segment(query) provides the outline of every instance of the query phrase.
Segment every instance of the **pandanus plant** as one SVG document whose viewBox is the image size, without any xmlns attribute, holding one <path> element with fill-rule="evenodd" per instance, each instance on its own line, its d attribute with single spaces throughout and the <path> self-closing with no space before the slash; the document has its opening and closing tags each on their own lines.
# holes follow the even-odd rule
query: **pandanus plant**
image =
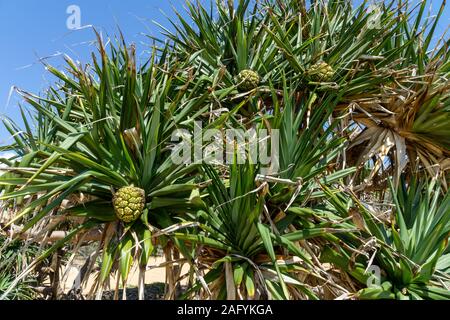
<svg viewBox="0 0 450 320">
<path fill-rule="evenodd" d="M 391 191 L 386 200 L 392 203 L 390 220 L 383 219 L 381 214 L 357 198 L 351 191 L 348 197 L 329 194 L 329 202 L 345 217 L 350 216 L 365 237 L 354 249 L 361 250 L 356 254 L 344 248 L 334 251 L 329 249 L 325 251 L 322 258 L 326 261 L 337 265 L 363 284 L 369 284 L 369 288 L 364 288 L 357 292 L 356 296 L 361 299 L 400 299 L 404 300 L 429 299 L 450 299 L 448 287 L 450 279 L 448 272 L 449 263 L 448 254 L 448 238 L 450 230 L 450 194 L 444 190 L 436 177 L 431 182 L 419 181 L 416 176 L 407 180 L 403 175 L 397 189 L 391 182 Z M 373 266 L 377 267 L 374 275 L 366 270 Z"/>
<path fill-rule="evenodd" d="M 103 264 L 99 280 L 99 287 L 108 279 L 113 262 L 120 256 L 120 275 L 125 285 L 129 271 L 132 257 L 137 257 L 143 269 L 153 249 L 152 229 L 150 225 L 158 226 L 158 220 L 171 220 L 170 216 L 163 208 L 170 206 L 186 209 L 195 206 L 190 198 L 190 192 L 198 187 L 190 173 L 196 166 L 175 165 L 168 156 L 171 133 L 186 118 L 182 116 L 198 106 L 195 102 L 186 99 L 188 93 L 179 84 L 176 74 L 155 64 L 158 55 L 155 50 L 147 65 L 139 69 L 136 65 L 134 47 L 128 48 L 123 44 L 116 48 L 112 46 L 109 57 L 99 36 L 100 63 L 95 57 L 92 67 L 86 69 L 66 57 L 70 76 L 50 66 L 49 71 L 62 80 L 60 90 L 53 90 L 44 98 L 22 91 L 18 91 L 35 110 L 37 125 L 43 122 L 50 133 L 49 137 L 29 132 L 15 135 L 17 145 L 23 148 L 12 147 L 21 157 L 2 178 L 4 189 L 2 200 L 28 201 L 4 227 L 23 223 L 22 234 L 39 227 L 39 236 L 53 227 L 52 220 L 62 217 L 69 219 L 76 217 L 82 223 L 71 230 L 51 248 L 42 254 L 41 259 L 58 247 L 74 239 L 77 243 L 87 231 L 100 227 L 101 235 L 99 247 L 103 252 Z M 118 219 L 122 210 L 116 198 L 131 186 L 142 190 L 134 219 Z M 65 200 L 74 195 L 82 196 L 83 201 L 67 206 Z M 159 64 L 164 64 L 164 57 L 158 56 Z M 178 97 L 168 99 L 168 95 Z"/>
<path fill-rule="evenodd" d="M 449 147 L 449 42 L 443 38 L 431 44 L 445 4 L 440 7 L 436 17 L 425 17 L 426 0 L 411 9 L 409 1 L 382 3 L 369 12 L 366 1 L 355 7 L 348 1 L 306 2 L 295 0 L 239 1 L 217 2 L 210 12 L 200 4 L 187 3 L 187 12 L 171 22 L 174 32 L 164 29 L 146 62 L 138 66 L 134 45 L 127 45 L 122 37 L 108 43 L 97 34 L 98 54 L 93 54 L 90 64 L 81 65 L 66 57 L 66 71 L 46 65 L 48 71 L 59 80 L 42 96 L 16 89 L 31 112 L 22 107 L 24 129 L 5 117 L 3 122 L 15 141 L 0 148 L 16 155 L 10 159 L 0 159 L 6 165 L 0 178 L 2 207 L 12 206 L 1 212 L 1 229 L 11 237 L 30 238 L 41 242 L 42 251 L 3 294 L 3 298 L 43 260 L 63 248 L 70 250 L 69 266 L 79 248 L 94 241 L 96 247 L 83 269 L 82 278 L 86 283 L 98 259 L 101 263 L 97 278 L 87 296 L 99 298 L 115 274 L 117 299 L 119 286 L 126 288 L 133 263 L 139 267 L 139 297 L 144 298 L 145 272 L 155 246 L 163 248 L 167 273 L 166 298 L 282 299 L 387 298 L 448 298 L 448 190 Z M 172 141 L 178 129 L 189 133 L 237 129 L 269 132 L 273 138 L 277 129 L 279 150 L 269 170 L 257 162 L 239 162 L 236 155 L 230 163 L 175 162 L 172 157 L 177 141 Z M 380 267 L 380 286 L 367 288 L 371 265 Z M 187 138 L 187 147 L 209 148 L 211 142 Z M 189 287 L 181 293 L 178 289 L 185 279 Z M 187 264 L 188 272 L 182 275 L 181 264 Z"/>
</svg>

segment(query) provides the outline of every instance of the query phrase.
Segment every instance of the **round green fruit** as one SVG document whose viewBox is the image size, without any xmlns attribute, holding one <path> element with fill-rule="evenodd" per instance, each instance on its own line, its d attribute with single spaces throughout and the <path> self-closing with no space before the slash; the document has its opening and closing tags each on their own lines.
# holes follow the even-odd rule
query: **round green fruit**
<svg viewBox="0 0 450 320">
<path fill-rule="evenodd" d="M 144 190 L 136 187 L 131 186 L 127 186 L 119 189 L 115 194 L 113 200 L 113 204 L 116 215 L 120 220 L 127 223 L 135 220 L 142 214 L 145 204 L 145 194 Z"/>
<path fill-rule="evenodd" d="M 308 72 L 309 75 L 313 81 L 322 81 L 326 82 L 331 81 L 334 75 L 334 71 L 332 67 L 325 62 L 321 61 L 311 66 Z"/>
<path fill-rule="evenodd" d="M 247 70 L 242 70 L 238 75 L 236 80 L 239 91 L 249 91 L 253 89 L 257 88 L 260 82 L 260 77 L 257 72 L 251 70 L 245 69 Z"/>
</svg>

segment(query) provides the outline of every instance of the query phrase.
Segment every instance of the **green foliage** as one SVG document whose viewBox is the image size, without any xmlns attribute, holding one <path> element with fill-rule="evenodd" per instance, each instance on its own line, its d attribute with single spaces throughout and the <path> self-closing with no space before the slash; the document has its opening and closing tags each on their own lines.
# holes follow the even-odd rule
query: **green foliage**
<svg viewBox="0 0 450 320">
<path fill-rule="evenodd" d="M 394 213 L 390 225 L 376 217 L 361 201 L 353 196 L 353 201 L 358 209 L 354 209 L 364 217 L 365 227 L 362 232 L 368 235 L 364 238 L 372 240 L 374 253 L 373 264 L 381 268 L 382 273 L 379 278 L 379 285 L 360 290 L 356 296 L 363 299 L 384 298 L 411 299 L 446 299 L 450 297 L 446 288 L 450 279 L 448 272 L 448 257 L 444 254 L 448 244 L 448 237 L 450 230 L 450 193 L 443 191 L 435 179 L 429 183 L 425 181 L 418 181 L 416 177 L 411 177 L 407 182 L 403 176 L 401 185 L 396 189 L 391 185 L 391 190 L 395 206 Z M 359 260 L 360 268 L 351 267 L 355 260 L 345 249 L 338 253 L 324 253 L 324 260 L 334 263 L 343 268 L 359 281 L 367 284 L 369 274 L 365 272 L 370 266 L 369 260 Z M 335 207 L 346 208 L 346 203 L 334 195 L 330 201 Z"/>
<path fill-rule="evenodd" d="M 1 206 L 11 205 L 12 216 L 8 216 L 2 230 L 21 224 L 21 232 L 56 230 L 51 218 L 77 222 L 67 224 L 67 233 L 34 259 L 38 263 L 62 247 L 82 246 L 85 233 L 94 230 L 102 233 L 94 257 L 101 257 L 101 268 L 90 297 L 99 296 L 114 274 L 125 288 L 133 265 L 138 263 L 141 277 L 157 244 L 168 259 L 166 298 L 176 298 L 176 287 L 182 279 L 176 262 L 189 264 L 188 288 L 180 298 L 251 299 L 314 299 L 353 298 L 448 299 L 450 253 L 448 248 L 450 203 L 448 192 L 449 146 L 449 43 L 442 40 L 432 52 L 430 46 L 444 3 L 435 19 L 425 17 L 426 1 L 411 9 L 409 2 L 380 3 L 378 12 L 368 12 L 366 2 L 355 8 L 350 1 L 310 2 L 294 0 L 218 2 L 210 12 L 201 5 L 187 2 L 187 15 L 177 14 L 177 21 L 171 21 L 174 32 L 162 28 L 167 41 L 157 39 L 147 63 L 137 65 L 135 48 L 122 38 L 106 41 L 97 34 L 98 54 L 93 54 L 90 64 L 82 65 L 66 57 L 66 71 L 47 65 L 48 71 L 59 80 L 42 97 L 18 89 L 28 108 L 21 107 L 24 129 L 6 117 L 2 123 L 14 138 L 13 144 L 0 147 L 2 151 L 14 151 L 17 157 L 1 160 L 7 167 L 0 177 Z M 175 163 L 171 156 L 176 144 L 172 137 L 176 129 L 195 132 L 214 128 L 219 134 L 230 128 L 279 134 L 279 152 L 275 169 L 238 158 L 250 154 L 234 152 L 232 164 Z M 144 206 L 130 222 L 119 221 L 114 211 L 114 194 L 128 185 L 143 190 Z M 382 273 L 379 286 L 367 288 L 370 265 L 379 266 Z M 210 147 L 210 141 L 188 140 L 188 147 Z M 12 289 L 8 279 L 0 284 Z"/>
<path fill-rule="evenodd" d="M 24 267 L 32 261 L 36 255 L 37 251 L 37 246 L 24 245 L 24 242 L 16 240 L 12 241 L 1 236 L 0 237 L 0 295 L 3 295 L 11 285 L 18 274 L 22 271 Z M 22 282 L 6 295 L 5 300 L 29 300 L 36 297 L 36 293 L 30 286 L 37 283 L 34 278 L 30 276 L 23 282 Z"/>
</svg>

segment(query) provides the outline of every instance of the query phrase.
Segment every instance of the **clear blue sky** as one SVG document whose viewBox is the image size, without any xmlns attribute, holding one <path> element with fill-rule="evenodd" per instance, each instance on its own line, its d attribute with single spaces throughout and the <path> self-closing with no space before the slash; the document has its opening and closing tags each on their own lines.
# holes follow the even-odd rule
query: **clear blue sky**
<svg viewBox="0 0 450 320">
<path fill-rule="evenodd" d="M 142 59 L 148 56 L 146 50 L 151 43 L 143 34 L 158 35 L 158 28 L 153 24 L 152 19 L 168 26 L 165 16 L 161 11 L 173 17 L 170 3 L 166 0 L 133 0 L 129 1 L 117 0 L 60 0 L 56 1 L 46 0 L 37 1 L 31 0 L 0 0 L 0 115 L 5 114 L 18 121 L 19 117 L 17 105 L 20 100 L 14 93 L 8 100 L 10 88 L 14 85 L 26 90 L 37 93 L 42 92 L 49 84 L 51 80 L 38 59 L 60 53 L 66 53 L 74 59 L 85 62 L 89 61 L 89 53 L 96 48 L 89 42 L 95 38 L 90 28 L 76 31 L 69 31 L 66 26 L 66 21 L 69 16 L 66 12 L 68 6 L 74 4 L 79 6 L 81 10 L 81 25 L 93 25 L 105 33 L 114 34 L 117 29 L 115 25 L 119 25 L 125 36 L 127 41 L 136 43 Z M 442 32 L 449 24 L 450 18 L 450 11 L 449 4 L 440 25 L 438 33 Z M 0 124 L 0 145 L 11 142 L 8 132 Z M 61 56 L 51 58 L 46 61 L 56 66 L 62 66 Z M 181 12 L 184 0 L 172 0 L 172 4 Z M 439 7 L 441 1 L 433 1 L 433 8 Z M 209 0 L 205 0 L 201 3 L 209 3 Z"/>
</svg>

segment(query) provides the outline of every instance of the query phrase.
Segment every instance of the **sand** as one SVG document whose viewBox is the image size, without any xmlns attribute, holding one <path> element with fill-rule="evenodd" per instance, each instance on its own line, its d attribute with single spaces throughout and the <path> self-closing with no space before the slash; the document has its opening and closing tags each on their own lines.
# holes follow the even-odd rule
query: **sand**
<svg viewBox="0 0 450 320">
<path fill-rule="evenodd" d="M 160 283 L 166 283 L 165 266 L 152 268 L 155 266 L 157 266 L 165 262 L 164 257 L 155 257 L 151 256 L 149 260 L 148 269 L 151 268 L 145 272 L 145 284 Z M 81 265 L 72 265 L 68 271 L 67 275 L 67 279 L 64 283 L 61 289 L 62 289 L 64 294 L 67 294 L 70 290 L 79 273 Z M 127 284 L 127 287 L 138 287 L 138 282 L 139 272 L 137 266 L 133 266 L 130 272 L 129 277 Z M 95 282 L 95 279 L 99 272 L 92 272 L 87 282 L 83 289 L 83 295 L 87 294 Z M 115 275 L 111 275 L 110 279 L 111 289 L 114 289 L 116 282 Z M 188 264 L 183 264 L 181 275 L 188 273 L 189 268 Z M 62 275 L 67 270 L 63 268 Z M 185 278 L 182 282 L 183 283 L 187 282 Z"/>
</svg>

